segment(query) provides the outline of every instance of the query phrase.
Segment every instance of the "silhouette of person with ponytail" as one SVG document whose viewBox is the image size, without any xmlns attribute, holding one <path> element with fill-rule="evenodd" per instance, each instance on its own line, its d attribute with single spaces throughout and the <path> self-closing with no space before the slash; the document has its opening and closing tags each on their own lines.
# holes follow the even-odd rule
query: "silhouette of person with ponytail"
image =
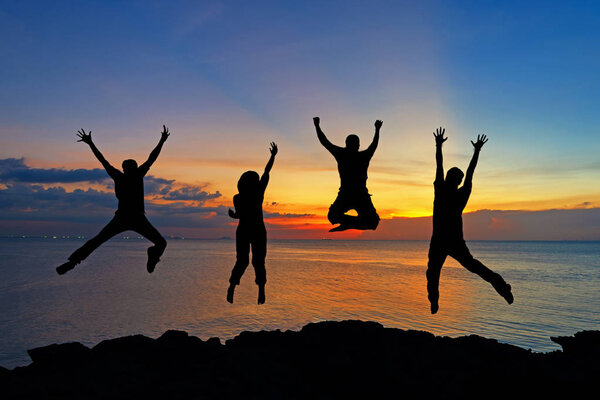
<svg viewBox="0 0 600 400">
<path fill-rule="evenodd" d="M 87 133 L 83 130 L 78 131 L 79 142 L 83 142 L 89 145 L 93 153 L 103 166 L 110 177 L 115 181 L 115 193 L 118 200 L 118 208 L 113 218 L 101 231 L 98 235 L 89 240 L 69 257 L 67 262 L 56 268 L 58 274 L 62 275 L 69 271 L 86 258 L 99 246 L 121 232 L 131 230 L 143 236 L 154 244 L 147 251 L 148 256 L 147 263 L 147 272 L 152 273 L 166 247 L 167 243 L 163 236 L 158 231 L 148 220 L 145 215 L 143 178 L 158 157 L 163 145 L 170 134 L 167 128 L 163 125 L 160 142 L 150 154 L 148 159 L 139 168 L 136 161 L 132 159 L 124 160 L 122 164 L 123 171 L 119 171 L 107 161 L 92 141 L 91 132 Z"/>
<path fill-rule="evenodd" d="M 258 304 L 265 304 L 266 271 L 265 266 L 265 261 L 267 249 L 267 237 L 264 223 L 262 206 L 264 199 L 264 194 L 269 181 L 269 174 L 273 166 L 278 149 L 276 144 L 272 142 L 270 146 L 270 158 L 261 177 L 254 171 L 248 171 L 242 174 L 237 184 L 238 192 L 233 198 L 235 210 L 229 209 L 229 217 L 240 220 L 236 231 L 236 262 L 229 279 L 230 285 L 227 291 L 227 302 L 233 303 L 235 287 L 240 284 L 240 280 L 248 265 L 250 249 L 252 250 L 252 263 L 255 273 L 255 282 L 259 287 Z"/>
<path fill-rule="evenodd" d="M 370 161 L 378 145 L 380 129 L 383 123 L 380 119 L 375 122 L 375 133 L 373 141 L 366 150 L 359 151 L 360 144 L 358 136 L 353 134 L 347 136 L 345 148 L 334 145 L 327 138 L 321 129 L 319 116 L 313 119 L 319 141 L 336 159 L 341 182 L 338 195 L 328 212 L 328 219 L 332 225 L 340 224 L 336 227 L 332 228 L 330 232 L 352 229 L 367 230 L 375 230 L 379 223 L 380 219 L 372 203 L 366 184 L 368 178 L 367 173 Z M 357 212 L 357 216 L 346 215 L 348 211 L 353 209 Z"/>
<path fill-rule="evenodd" d="M 426 273 L 428 296 L 431 306 L 431 313 L 435 314 L 439 308 L 438 302 L 439 296 L 439 280 L 441 269 L 447 256 L 451 256 L 469 271 L 475 273 L 491 284 L 494 288 L 510 305 L 513 301 L 511 288 L 498 273 L 492 271 L 470 254 L 463 236 L 462 213 L 468 201 L 472 188 L 472 179 L 481 149 L 487 141 L 486 135 L 478 135 L 476 143 L 471 141 L 474 148 L 474 153 L 468 167 L 463 186 L 459 188 L 464 175 L 462 171 L 456 167 L 449 169 L 444 180 L 442 145 L 448 138 L 444 138 L 445 129 L 439 127 L 434 134 L 436 145 L 436 175 L 434 183 L 435 192 L 433 218 L 433 230 L 428 257 L 428 268 Z"/>
</svg>

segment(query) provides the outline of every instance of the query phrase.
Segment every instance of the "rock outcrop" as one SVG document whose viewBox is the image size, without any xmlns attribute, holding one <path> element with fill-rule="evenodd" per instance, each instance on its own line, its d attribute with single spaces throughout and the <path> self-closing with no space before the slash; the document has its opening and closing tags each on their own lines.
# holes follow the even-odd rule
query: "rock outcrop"
<svg viewBox="0 0 600 400">
<path fill-rule="evenodd" d="M 10 370 L 0 368 L 0 395 L 4 398 L 147 398 L 252 399 L 413 398 L 469 398 L 488 399 L 573 397 L 597 389 L 596 380 L 599 374 L 600 331 L 579 332 L 573 337 L 553 338 L 564 350 L 547 353 L 536 353 L 514 346 L 477 336 L 453 338 L 435 336 L 426 332 L 385 328 L 376 322 L 344 321 L 307 324 L 301 331 L 279 331 L 245 332 L 223 344 L 215 338 L 204 341 L 180 331 L 168 331 L 156 340 L 138 335 L 103 341 L 90 349 L 78 343 L 57 344 L 30 350 L 31 365 Z"/>
</svg>

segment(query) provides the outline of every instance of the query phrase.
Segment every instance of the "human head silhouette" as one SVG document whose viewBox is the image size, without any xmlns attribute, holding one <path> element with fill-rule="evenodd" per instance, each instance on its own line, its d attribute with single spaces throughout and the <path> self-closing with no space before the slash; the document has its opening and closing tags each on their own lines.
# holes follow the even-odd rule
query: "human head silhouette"
<svg viewBox="0 0 600 400">
<path fill-rule="evenodd" d="M 260 179 L 258 173 L 254 171 L 248 171 L 243 173 L 238 181 L 237 187 L 240 194 L 256 192 L 258 189 Z"/>
<path fill-rule="evenodd" d="M 351 135 L 348 135 L 345 142 L 346 144 L 346 149 L 353 151 L 358 151 L 359 149 L 360 143 L 359 138 L 358 136 L 354 134 L 349 134 Z"/>
<path fill-rule="evenodd" d="M 124 160 L 122 164 L 122 168 L 124 173 L 127 174 L 134 172 L 137 170 L 138 166 L 136 161 L 132 159 L 126 159 L 128 160 Z"/>
<path fill-rule="evenodd" d="M 446 178 L 446 184 L 452 187 L 458 187 L 462 181 L 464 174 L 460 169 L 456 167 L 452 167 L 447 171 Z"/>
</svg>

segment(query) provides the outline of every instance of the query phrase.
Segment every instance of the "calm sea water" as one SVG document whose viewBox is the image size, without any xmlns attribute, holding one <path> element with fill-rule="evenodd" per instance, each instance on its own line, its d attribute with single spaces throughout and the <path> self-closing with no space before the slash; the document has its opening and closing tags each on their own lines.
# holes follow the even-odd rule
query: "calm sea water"
<svg viewBox="0 0 600 400">
<path fill-rule="evenodd" d="M 440 312 L 433 316 L 429 313 L 425 277 L 428 243 L 423 241 L 270 241 L 267 259 L 267 304 L 256 305 L 257 290 L 251 265 L 244 276 L 232 306 L 225 301 L 229 274 L 235 259 L 235 241 L 171 240 L 163 259 L 152 275 L 145 270 L 147 242 L 140 240 L 114 240 L 104 245 L 74 270 L 60 277 L 53 270 L 83 241 L 42 239 L 0 239 L 0 365 L 10 368 L 31 362 L 25 350 L 43 345 L 73 341 L 93 345 L 105 339 L 139 333 L 155 338 L 168 329 L 180 329 L 205 339 L 211 337 L 230 338 L 245 330 L 297 329 L 309 322 L 351 319 L 374 320 L 388 327 L 424 330 L 440 335 L 477 334 L 538 351 L 549 351 L 558 349 L 549 336 L 570 335 L 583 329 L 600 329 L 600 242 L 469 242 L 472 254 L 499 273 L 514 287 L 515 303 L 510 306 L 485 282 L 449 258 L 442 272 L 440 288 Z"/>
</svg>

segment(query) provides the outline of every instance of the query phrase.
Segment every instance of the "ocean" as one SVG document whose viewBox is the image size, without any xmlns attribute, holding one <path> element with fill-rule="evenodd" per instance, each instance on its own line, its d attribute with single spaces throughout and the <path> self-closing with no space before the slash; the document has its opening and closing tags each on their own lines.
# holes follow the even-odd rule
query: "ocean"
<svg viewBox="0 0 600 400">
<path fill-rule="evenodd" d="M 166 251 L 153 274 L 148 274 L 145 266 L 147 241 L 136 239 L 115 239 L 102 246 L 85 261 L 62 277 L 54 271 L 84 241 L 74 239 L 2 238 L 0 244 L 0 365 L 9 368 L 29 364 L 27 349 L 50 344 L 78 341 L 91 347 L 103 340 L 138 333 L 156 338 L 169 329 L 184 330 L 203 339 L 218 337 L 225 340 L 247 330 L 297 330 L 309 322 L 352 319 L 377 321 L 387 327 L 428 331 L 438 335 L 458 336 L 476 334 L 543 353 L 560 348 L 550 340 L 550 336 L 571 335 L 580 330 L 600 329 L 600 242 L 468 242 L 472 254 L 512 285 L 515 302 L 510 306 L 485 282 L 449 258 L 442 271 L 440 283 L 440 309 L 437 315 L 430 315 L 425 278 L 428 241 L 270 240 L 268 246 L 266 304 L 258 306 L 253 268 L 249 266 L 236 292 L 234 305 L 225 301 L 229 275 L 235 261 L 235 240 L 170 240 Z"/>
</svg>

